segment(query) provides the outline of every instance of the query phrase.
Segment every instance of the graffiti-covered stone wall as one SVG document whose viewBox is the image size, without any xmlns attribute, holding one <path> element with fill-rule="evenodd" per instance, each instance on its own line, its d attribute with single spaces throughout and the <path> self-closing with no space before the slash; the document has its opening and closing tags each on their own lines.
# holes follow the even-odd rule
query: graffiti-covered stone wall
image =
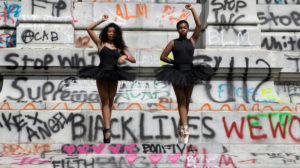
<svg viewBox="0 0 300 168">
<path fill-rule="evenodd" d="M 115 0 L 2 0 L 0 4 L 0 144 L 0 166 L 15 168 L 28 167 L 58 168 L 131 167 L 246 167 L 299 167 L 300 149 L 300 120 L 299 116 L 300 92 L 300 0 Z M 188 120 L 190 131 L 190 145 L 177 144 L 179 119 L 176 97 L 171 84 L 155 80 L 155 69 L 166 64 L 159 60 L 163 50 L 170 40 L 177 38 L 176 23 L 180 20 L 186 20 L 191 24 L 188 36 L 192 35 L 195 25 L 191 12 L 183 7 L 187 3 L 193 3 L 202 23 L 201 33 L 194 54 L 194 63 L 206 63 L 212 66 L 215 72 L 213 78 L 195 86 L 192 95 Z M 120 81 L 114 101 L 112 119 L 112 144 L 102 144 L 103 119 L 101 113 L 101 104 L 96 85 L 94 80 L 77 78 L 77 72 L 81 67 L 100 64 L 96 47 L 85 29 L 89 24 L 100 19 L 103 14 L 109 14 L 109 19 L 95 28 L 95 32 L 98 36 L 104 26 L 112 22 L 120 25 L 128 49 L 137 60 L 136 64 L 125 63 L 133 68 L 132 72 L 137 74 L 137 81 Z M 169 57 L 174 58 L 171 52 Z"/>
</svg>

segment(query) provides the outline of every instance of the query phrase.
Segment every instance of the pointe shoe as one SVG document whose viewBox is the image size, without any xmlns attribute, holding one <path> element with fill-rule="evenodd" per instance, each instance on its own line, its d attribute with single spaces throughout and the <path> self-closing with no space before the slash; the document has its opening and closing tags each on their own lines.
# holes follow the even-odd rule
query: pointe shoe
<svg viewBox="0 0 300 168">
<path fill-rule="evenodd" d="M 181 144 L 186 144 L 188 143 L 189 135 L 189 130 L 187 125 L 183 125 L 185 126 L 180 126 L 179 132 L 178 143 Z"/>
<path fill-rule="evenodd" d="M 108 129 L 104 128 L 103 131 L 103 143 L 110 143 L 111 138 L 111 134 L 110 135 L 107 139 L 105 135 L 107 134 L 105 133 L 111 133 L 111 132 L 110 128 Z"/>
<path fill-rule="evenodd" d="M 183 139 L 182 136 L 184 133 L 183 126 L 180 126 L 179 130 L 178 131 L 178 144 L 182 144 L 183 143 Z"/>
</svg>

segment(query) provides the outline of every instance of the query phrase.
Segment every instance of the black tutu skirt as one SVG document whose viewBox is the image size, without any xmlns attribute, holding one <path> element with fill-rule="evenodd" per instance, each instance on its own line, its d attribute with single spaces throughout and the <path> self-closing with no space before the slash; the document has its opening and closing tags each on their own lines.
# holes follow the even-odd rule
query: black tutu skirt
<svg viewBox="0 0 300 168">
<path fill-rule="evenodd" d="M 131 73 L 127 72 L 127 71 L 131 69 L 129 66 L 120 67 L 115 65 L 108 64 L 106 65 L 94 66 L 90 66 L 83 68 L 78 71 L 78 76 L 81 78 L 103 79 L 114 80 L 118 80 L 116 81 L 123 80 L 131 81 L 135 80 L 135 75 Z"/>
<path fill-rule="evenodd" d="M 193 65 L 188 64 L 176 65 L 165 65 L 161 67 L 156 70 L 156 79 L 160 81 L 165 81 L 169 83 L 171 83 L 176 86 L 187 86 L 199 83 L 210 80 L 213 75 L 214 72 L 212 67 L 207 64 L 203 63 L 199 64 Z"/>
</svg>

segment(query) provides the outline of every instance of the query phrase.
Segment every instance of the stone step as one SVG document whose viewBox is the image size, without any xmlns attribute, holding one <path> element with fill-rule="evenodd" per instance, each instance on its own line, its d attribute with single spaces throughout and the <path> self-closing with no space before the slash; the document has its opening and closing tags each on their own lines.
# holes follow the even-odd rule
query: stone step
<svg viewBox="0 0 300 168">
<path fill-rule="evenodd" d="M 298 112 L 300 109 L 300 105 L 295 104 L 275 103 L 190 103 L 189 108 L 191 112 L 262 112 Z M 69 102 L 71 101 L 59 102 L 50 101 L 44 102 L 18 102 L 11 101 L 7 102 L 0 102 L 0 111 L 33 111 L 37 110 L 46 112 L 57 111 L 83 111 L 81 110 L 100 112 L 101 110 L 100 103 L 82 102 Z M 144 111 L 153 112 L 158 111 L 177 112 L 178 110 L 177 103 L 152 103 L 134 102 L 132 103 L 117 103 L 113 105 L 113 110 L 121 112 L 124 111 Z"/>
<path fill-rule="evenodd" d="M 245 143 L 239 144 L 217 143 L 192 143 L 186 144 L 170 143 L 166 144 L 150 143 L 110 143 L 112 144 L 96 143 L 78 144 L 72 143 L 64 144 L 60 144 L 48 143 L 50 144 L 22 143 L 16 144 L 0 143 L 0 150 L 2 154 L 11 155 L 36 155 L 40 154 L 41 157 L 49 156 L 70 155 L 99 155 L 136 154 L 140 155 L 147 154 L 179 154 L 183 155 L 189 152 L 194 153 L 198 151 L 199 155 L 204 153 L 209 154 L 250 154 L 256 156 L 268 153 L 275 156 L 277 153 L 281 153 L 300 154 L 300 144 L 255 144 Z"/>
<path fill-rule="evenodd" d="M 0 166 L 13 166 L 17 165 L 21 166 L 30 165 L 30 167 L 65 167 L 73 167 L 80 166 L 89 168 L 93 165 L 96 167 L 129 167 L 133 166 L 138 167 L 167 167 L 189 167 L 206 165 L 210 167 L 253 167 L 261 168 L 266 167 L 297 167 L 300 155 L 300 145 L 281 145 L 259 144 L 214 144 L 209 144 L 157 144 L 81 144 L 83 145 L 68 144 L 0 144 L 1 155 Z"/>
<path fill-rule="evenodd" d="M 267 152 L 259 153 L 260 152 L 252 153 L 248 152 L 232 153 L 228 152 L 224 153 L 212 153 L 204 148 L 196 152 L 196 148 L 181 154 L 179 153 L 167 154 L 163 153 L 151 154 L 143 154 L 132 152 L 133 153 L 117 154 L 118 150 L 111 144 L 110 149 L 116 154 L 102 154 L 100 150 L 97 152 L 101 154 L 71 154 L 70 155 L 64 154 L 48 153 L 41 155 L 11 155 L 3 154 L 0 163 L 1 166 L 15 165 L 35 167 L 58 168 L 66 167 L 69 168 L 77 168 L 84 167 L 88 168 L 93 167 L 204 167 L 208 167 L 229 168 L 238 167 L 245 168 L 282 167 L 291 167 L 296 168 L 298 164 L 299 153 L 271 153 Z"/>
<path fill-rule="evenodd" d="M 24 49 L 16 48 L 9 48 L 1 50 L 2 57 L 0 57 L 0 70 L 5 74 L 13 73 L 15 75 L 19 72 L 26 72 L 26 75 L 32 74 L 33 75 L 38 75 L 41 73 L 47 74 L 47 76 L 55 76 L 56 74 L 65 75 L 75 75 L 79 68 L 86 66 L 93 65 L 97 66 L 100 62 L 100 59 L 95 48 L 94 49 L 84 48 L 44 48 L 29 48 Z M 245 49 L 196 49 L 194 53 L 194 63 L 200 63 L 204 62 L 215 68 L 217 74 L 223 74 L 232 73 L 235 75 L 242 77 L 246 68 L 248 76 L 262 77 L 266 78 L 266 73 L 269 73 L 269 66 L 272 70 L 270 75 L 275 75 L 282 69 L 282 63 L 289 63 L 289 61 L 285 59 L 285 57 L 277 52 L 272 52 L 263 50 Z M 129 49 L 130 53 L 136 58 L 136 63 L 132 64 L 126 63 L 125 65 L 138 69 L 140 74 L 149 69 L 147 73 L 152 73 L 155 68 L 160 67 L 165 64 L 159 59 L 163 49 L 145 49 L 141 48 L 139 49 Z M 262 60 L 268 62 L 268 64 L 256 64 L 257 60 Z M 239 63 L 232 66 L 233 61 Z M 234 69 L 230 71 L 233 67 Z"/>
<path fill-rule="evenodd" d="M 300 113 L 284 111 L 280 112 L 270 112 L 272 111 L 260 112 L 256 111 L 252 112 L 231 112 L 227 111 L 221 112 L 203 111 L 201 112 L 189 112 L 188 117 L 188 124 L 190 131 L 190 143 L 220 143 L 239 144 L 243 143 L 258 144 L 262 143 L 277 144 L 294 144 L 300 142 Z M 46 112 L 42 110 L 8 111 L 3 110 L 0 115 L 0 135 L 7 135 L 0 139 L 0 143 L 54 143 L 78 143 L 82 144 L 89 143 L 98 143 L 102 142 L 103 119 L 100 111 L 97 112 L 89 110 L 66 111 L 62 112 L 60 111 Z M 112 136 L 112 143 L 158 143 L 162 144 L 177 143 L 179 119 L 179 112 L 167 112 L 163 111 L 149 112 L 124 110 L 126 111 L 113 112 L 111 120 Z"/>
<path fill-rule="evenodd" d="M 182 4 L 191 3 L 203 3 L 206 1 L 202 0 L 198 1 L 200 0 L 124 0 L 126 1 L 122 0 L 79 0 L 76 2 L 94 2 L 99 3 L 103 2 L 101 3 L 113 2 L 122 3 L 126 2 L 133 3 L 142 3 L 140 2 L 147 3 L 170 3 L 168 4 L 176 3 L 174 4 L 179 3 L 184 3 Z"/>
</svg>

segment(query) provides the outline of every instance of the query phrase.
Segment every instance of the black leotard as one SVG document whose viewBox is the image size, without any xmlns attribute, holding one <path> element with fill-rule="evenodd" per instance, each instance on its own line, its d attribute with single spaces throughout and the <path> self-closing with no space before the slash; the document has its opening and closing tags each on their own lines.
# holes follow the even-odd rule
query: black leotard
<svg viewBox="0 0 300 168">
<path fill-rule="evenodd" d="M 158 80 L 165 81 L 177 86 L 187 86 L 195 84 L 202 81 L 203 80 L 209 80 L 211 77 L 213 73 L 213 69 L 208 65 L 203 63 L 198 65 L 193 65 L 193 62 L 194 48 L 191 41 L 189 39 L 185 38 L 174 39 L 174 47 L 172 48 L 172 52 L 174 56 L 174 66 L 166 65 L 162 67 L 157 69 L 156 79 Z"/>
<path fill-rule="evenodd" d="M 175 65 L 186 64 L 192 64 L 193 62 L 194 48 L 190 40 L 186 38 L 182 39 L 175 39 L 174 42 L 174 47 L 172 48 L 172 52 L 174 56 L 174 63 Z"/>
<path fill-rule="evenodd" d="M 118 59 L 120 56 L 120 52 L 119 54 L 118 49 L 111 49 L 105 46 L 104 46 L 99 53 L 100 58 L 100 62 L 99 66 L 106 65 L 113 65 L 117 66 L 118 64 Z"/>
</svg>

